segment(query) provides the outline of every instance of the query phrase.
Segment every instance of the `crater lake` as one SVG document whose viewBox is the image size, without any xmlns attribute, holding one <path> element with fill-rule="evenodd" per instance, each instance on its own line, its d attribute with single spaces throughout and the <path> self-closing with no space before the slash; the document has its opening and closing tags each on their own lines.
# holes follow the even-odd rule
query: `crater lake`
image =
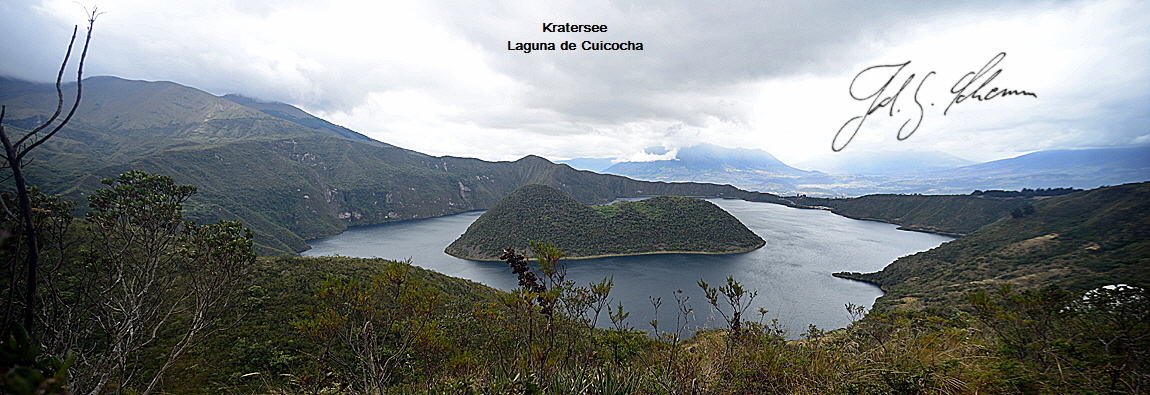
<svg viewBox="0 0 1150 395">
<path fill-rule="evenodd" d="M 682 290 L 694 312 L 689 318 L 688 331 L 724 326 L 721 314 L 713 312 L 697 283 L 701 279 L 713 286 L 723 285 L 728 275 L 759 294 L 744 319 L 752 321 L 777 319 L 789 338 L 796 338 L 812 324 L 823 330 L 845 327 L 852 321 L 844 306 L 848 303 L 870 307 L 883 292 L 874 285 L 833 277 L 834 271 L 871 272 L 880 270 L 899 257 L 930 249 L 954 238 L 946 236 L 897 229 L 896 224 L 850 219 L 824 210 L 792 208 L 776 204 L 727 199 L 706 198 L 733 215 L 766 241 L 766 246 L 750 252 L 730 255 L 664 254 L 573 260 L 567 260 L 567 278 L 582 286 L 609 276 L 614 278 L 611 307 L 621 302 L 630 315 L 626 323 L 635 328 L 651 332 L 650 321 L 655 318 L 651 297 L 662 297 L 662 305 L 657 313 L 661 331 L 671 330 L 676 320 L 675 290 Z M 443 249 L 461 235 L 483 212 L 474 211 L 448 216 L 350 228 L 340 235 L 307 241 L 313 248 L 300 254 L 306 256 L 343 256 L 402 260 L 410 258 L 413 264 L 452 276 L 468 279 L 502 290 L 515 289 L 517 280 L 506 263 L 464 260 L 447 255 Z M 610 326 L 604 310 L 599 316 L 598 327 Z M 769 310 L 765 317 L 759 317 L 758 308 Z"/>
</svg>

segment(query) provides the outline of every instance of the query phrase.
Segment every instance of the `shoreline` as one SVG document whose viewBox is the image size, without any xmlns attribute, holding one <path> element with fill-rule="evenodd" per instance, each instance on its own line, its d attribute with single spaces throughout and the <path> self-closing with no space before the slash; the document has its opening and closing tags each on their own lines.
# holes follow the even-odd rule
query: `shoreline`
<svg viewBox="0 0 1150 395">
<path fill-rule="evenodd" d="M 791 208 L 807 210 L 824 210 L 841 217 L 857 220 L 878 222 L 897 225 L 899 230 L 941 235 L 949 237 L 960 238 L 966 236 L 966 234 L 953 233 L 925 228 L 911 227 L 883 219 L 856 217 L 842 214 L 829 207 L 802 205 L 789 200 L 784 197 L 778 197 L 787 203 L 777 201 L 755 200 L 747 197 L 705 196 L 683 196 L 702 199 L 713 198 L 739 200 L 756 203 L 776 204 Z M 465 213 L 472 211 L 484 211 L 488 209 L 473 209 L 455 213 L 445 214 L 436 216 L 404 219 L 369 224 L 353 225 L 330 235 L 302 239 L 306 245 L 308 241 L 336 236 L 353 227 L 361 227 L 374 226 L 407 221 L 424 220 Z M 724 253 L 692 252 L 655 252 L 631 254 L 614 254 L 590 257 L 566 258 L 569 259 L 590 259 L 606 257 L 641 255 L 664 253 L 707 254 L 728 254 L 748 252 L 763 247 L 762 246 L 740 252 Z M 615 200 L 630 198 L 650 198 L 656 196 L 633 196 L 629 197 L 616 197 Z M 310 243 L 308 248 L 294 252 L 295 256 L 311 249 Z M 462 259 L 477 260 L 453 255 L 447 254 Z M 500 261 L 496 260 L 478 260 L 480 261 Z"/>
<path fill-rule="evenodd" d="M 561 260 L 580 260 L 619 257 L 668 254 L 683 254 L 706 255 L 726 255 L 746 253 L 759 249 L 765 246 L 766 242 L 764 242 L 755 247 L 748 249 L 738 250 L 727 252 L 709 252 L 687 251 L 656 251 L 636 253 L 618 254 L 608 254 L 588 256 L 578 256 L 574 257 L 566 256 Z M 453 254 L 445 250 L 444 253 L 450 256 L 461 259 L 486 262 L 503 262 L 503 260 L 497 259 L 482 259 L 470 257 L 466 257 Z"/>
<path fill-rule="evenodd" d="M 823 206 L 811 206 L 795 204 L 791 205 L 782 205 L 799 209 L 809 209 L 829 211 L 833 214 L 846 218 L 865 221 L 870 221 L 896 225 L 898 230 L 910 231 L 922 233 L 934 234 L 956 238 L 960 238 L 966 236 L 966 234 L 948 232 L 932 229 L 905 225 L 887 220 L 875 218 L 859 217 L 846 215 L 836 211 L 834 208 Z"/>
<path fill-rule="evenodd" d="M 855 281 L 864 283 L 876 286 L 882 291 L 885 296 L 886 290 L 881 283 L 872 280 L 861 278 L 864 273 L 850 272 L 836 272 L 831 274 L 833 277 Z"/>
</svg>

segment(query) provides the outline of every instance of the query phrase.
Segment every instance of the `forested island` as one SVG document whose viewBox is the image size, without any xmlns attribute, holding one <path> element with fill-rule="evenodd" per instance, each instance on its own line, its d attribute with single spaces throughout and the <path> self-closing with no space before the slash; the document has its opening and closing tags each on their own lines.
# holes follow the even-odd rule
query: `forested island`
<svg viewBox="0 0 1150 395">
<path fill-rule="evenodd" d="M 765 241 L 724 210 L 705 200 L 673 196 L 662 196 L 634 202 L 624 201 L 602 206 L 584 205 L 560 190 L 545 185 L 533 184 L 520 187 L 499 201 L 472 224 L 466 232 L 445 249 L 446 253 L 460 258 L 478 260 L 497 260 L 504 249 L 509 247 L 525 250 L 529 241 L 549 242 L 566 252 L 567 258 L 581 258 L 658 253 L 704 253 L 723 254 L 747 252 L 765 246 Z"/>
</svg>

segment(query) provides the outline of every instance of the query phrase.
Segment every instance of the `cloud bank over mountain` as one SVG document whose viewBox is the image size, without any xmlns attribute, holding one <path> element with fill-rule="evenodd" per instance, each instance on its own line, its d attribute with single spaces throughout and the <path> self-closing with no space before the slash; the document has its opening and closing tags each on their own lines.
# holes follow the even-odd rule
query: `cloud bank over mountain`
<svg viewBox="0 0 1150 395">
<path fill-rule="evenodd" d="M 122 0 L 101 2 L 88 74 L 109 74 L 134 79 L 171 80 L 222 95 L 229 93 L 295 104 L 320 117 L 388 143 L 430 153 L 504 160 L 535 154 L 555 158 L 635 156 L 651 145 L 676 149 L 706 143 L 764 149 L 790 164 L 830 151 L 831 138 L 848 119 L 865 113 L 873 102 L 850 98 L 851 79 L 868 66 L 910 62 L 895 80 L 888 96 L 911 74 L 916 75 L 906 93 L 900 94 L 898 117 L 876 110 L 847 149 L 855 151 L 941 151 L 981 162 L 1038 150 L 1150 144 L 1150 4 L 1133 1 L 891 3 L 869 4 L 841 1 L 778 4 L 749 1 L 704 5 L 693 2 L 607 1 L 524 4 L 517 2 L 406 2 L 258 1 L 148 2 Z M 51 80 L 72 25 L 83 22 L 83 8 L 68 0 L 20 0 L 0 4 L 0 74 L 42 81 Z M 1008 97 L 957 104 L 944 115 L 940 109 L 954 98 L 950 90 L 967 72 L 976 72 L 1000 51 L 1008 54 L 998 66 L 1002 71 L 989 86 L 1036 92 L 1037 97 Z M 511 51 L 508 43 L 566 42 L 643 42 L 643 51 Z M 894 137 L 914 97 L 925 107 L 920 128 L 904 142 Z M 608 33 L 542 32 L 542 23 L 587 23 L 609 25 Z"/>
</svg>

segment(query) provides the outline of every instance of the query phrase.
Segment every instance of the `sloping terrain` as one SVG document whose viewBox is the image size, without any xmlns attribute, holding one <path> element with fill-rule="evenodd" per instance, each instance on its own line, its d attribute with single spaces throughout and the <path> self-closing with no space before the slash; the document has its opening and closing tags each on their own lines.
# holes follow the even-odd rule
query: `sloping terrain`
<svg viewBox="0 0 1150 395">
<path fill-rule="evenodd" d="M 487 208 L 521 185 L 540 184 L 556 187 L 584 204 L 606 203 L 620 197 L 659 196 L 725 197 L 798 206 L 832 206 L 842 215 L 897 223 L 908 228 L 946 233 L 965 233 L 1000 217 L 1021 202 L 963 198 L 867 197 L 858 203 L 787 200 L 768 193 L 750 192 L 728 185 L 636 181 L 625 177 L 580 171 L 532 155 L 513 162 L 489 162 L 471 158 L 435 157 L 368 139 L 363 135 L 330 123 L 284 103 L 268 103 L 232 95 L 222 97 L 170 82 L 130 81 L 112 77 L 93 77 L 84 81 L 84 99 L 74 120 L 59 134 L 34 151 L 28 168 L 30 182 L 49 193 L 61 193 L 85 206 L 86 194 L 103 187 L 99 181 L 133 169 L 165 174 L 180 183 L 196 185 L 200 192 L 187 204 L 187 217 L 197 221 L 240 220 L 256 232 L 257 251 L 263 254 L 291 253 L 308 249 L 306 239 L 334 235 L 351 226 L 446 215 Z M 52 85 L 0 78 L 0 104 L 6 105 L 5 127 L 18 134 L 49 117 L 56 101 Z M 782 164 L 764 152 L 703 147 L 685 153 L 689 167 L 741 174 L 769 172 L 790 178 L 802 172 Z M 65 95 L 74 94 L 74 85 L 65 86 Z"/>
<path fill-rule="evenodd" d="M 1037 200 L 1035 198 L 1017 197 L 1001 197 L 966 195 L 901 195 L 881 194 L 864 196 L 853 198 L 837 198 L 787 197 L 790 201 L 802 206 L 826 208 L 837 214 L 850 218 L 886 222 L 902 225 L 900 229 L 920 231 L 957 236 L 968 234 L 1007 215 L 1014 209 Z"/>
<path fill-rule="evenodd" d="M 255 231 L 258 252 L 265 254 L 298 252 L 308 248 L 305 239 L 334 235 L 351 226 L 444 215 L 487 208 L 520 185 L 543 184 L 558 188 L 584 203 L 606 203 L 618 197 L 666 195 L 730 197 L 753 196 L 760 200 L 781 202 L 774 195 L 750 194 L 729 186 L 702 184 L 676 184 L 645 182 L 575 170 L 532 155 L 513 162 L 490 162 L 469 158 L 435 157 L 373 141 L 363 141 L 364 136 L 329 123 L 283 103 L 264 103 L 234 96 L 223 98 L 171 82 L 130 81 L 112 77 L 96 77 L 85 80 L 85 96 L 73 123 L 34 152 L 29 168 L 31 183 L 50 193 L 62 193 L 84 204 L 86 194 L 103 186 L 98 181 L 134 169 L 166 174 L 180 183 L 196 185 L 200 192 L 187 206 L 187 216 L 200 222 L 240 219 Z M 6 126 L 19 133 L 46 119 L 56 103 L 52 86 L 0 78 L 0 104 L 7 106 Z M 74 94 L 74 85 L 69 85 L 65 95 Z"/>
<path fill-rule="evenodd" d="M 1090 190 L 1049 198 L 1033 203 L 1032 210 L 1022 210 L 965 236 L 928 251 L 900 258 L 878 273 L 840 273 L 836 275 L 879 284 L 888 293 L 875 303 L 878 308 L 911 308 L 927 306 L 962 305 L 962 298 L 970 290 L 994 288 L 999 284 L 1008 282 L 1022 289 L 1057 285 L 1066 289 L 1080 291 L 1110 284 L 1126 284 L 1143 287 L 1150 286 L 1150 183 L 1138 183 Z"/>
<path fill-rule="evenodd" d="M 268 102 L 233 94 L 226 94 L 223 98 L 247 107 L 258 110 L 274 117 L 286 120 L 317 130 L 355 141 L 383 146 L 391 146 L 372 139 L 362 134 L 341 126 L 333 124 L 323 119 L 314 116 L 298 108 L 288 104 L 279 102 Z"/>
</svg>

